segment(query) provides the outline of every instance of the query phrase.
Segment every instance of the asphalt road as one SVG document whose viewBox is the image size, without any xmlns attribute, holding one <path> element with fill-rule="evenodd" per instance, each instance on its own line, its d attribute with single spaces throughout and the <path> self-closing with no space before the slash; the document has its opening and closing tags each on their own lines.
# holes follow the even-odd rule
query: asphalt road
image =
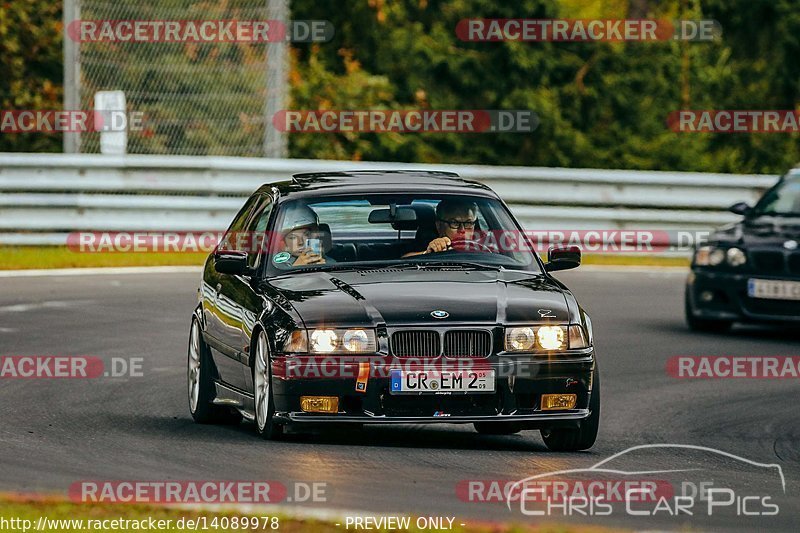
<svg viewBox="0 0 800 533">
<path fill-rule="evenodd" d="M 407 513 L 506 522 L 577 522 L 642 529 L 795 530 L 800 520 L 800 434 L 797 380 L 732 379 L 692 380 L 671 378 L 664 369 L 667 359 L 677 355 L 799 355 L 798 329 L 738 328 L 726 335 L 689 333 L 682 320 L 682 289 L 685 273 L 678 271 L 611 271 L 586 268 L 560 274 L 592 316 L 603 386 L 601 434 L 590 452 L 562 454 L 548 453 L 537 431 L 511 436 L 480 436 L 469 426 L 369 427 L 360 432 L 330 431 L 292 434 L 283 442 L 261 442 L 250 424 L 228 427 L 194 425 L 189 415 L 185 390 L 185 365 L 189 318 L 195 299 L 200 273 L 120 274 L 0 278 L 0 355 L 90 355 L 104 358 L 142 358 L 142 376 L 122 378 L 72 379 L 8 379 L 0 381 L 0 491 L 40 491 L 66 494 L 71 484 L 81 480 L 275 480 L 292 489 L 297 482 L 326 482 L 326 502 L 298 504 L 310 509 L 331 508 L 384 514 Z M 781 465 L 787 483 L 784 495 L 775 469 L 759 468 L 734 458 L 680 448 L 642 449 L 614 460 L 615 467 L 629 471 L 693 468 L 691 473 L 666 474 L 674 484 L 690 476 L 735 489 L 736 498 L 769 494 L 780 507 L 777 516 L 742 516 L 735 505 L 715 509 L 711 517 L 698 507 L 692 515 L 632 516 L 618 503 L 610 516 L 585 516 L 555 512 L 544 518 L 523 515 L 517 503 L 510 510 L 500 503 L 469 502 L 455 489 L 469 480 L 512 480 L 558 470 L 586 468 L 633 445 L 671 443 L 711 447 L 755 462 Z M 761 506 L 745 505 L 744 510 L 764 510 Z"/>
</svg>

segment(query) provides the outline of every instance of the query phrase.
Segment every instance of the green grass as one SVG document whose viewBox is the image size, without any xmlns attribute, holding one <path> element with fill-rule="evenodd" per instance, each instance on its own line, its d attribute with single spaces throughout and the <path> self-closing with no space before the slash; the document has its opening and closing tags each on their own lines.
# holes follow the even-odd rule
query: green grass
<svg viewBox="0 0 800 533">
<path fill-rule="evenodd" d="M 582 257 L 582 264 L 591 265 L 653 266 L 674 267 L 689 267 L 691 262 L 690 257 L 659 256 L 651 254 L 640 254 L 634 255 L 609 253 L 607 254 L 584 254 Z"/>
<path fill-rule="evenodd" d="M 112 520 L 116 519 L 137 520 L 170 520 L 167 528 L 160 531 L 181 531 L 193 530 L 185 522 L 203 517 L 210 531 L 226 532 L 247 531 L 265 531 L 330 533 L 348 531 L 343 521 L 337 526 L 335 521 L 309 520 L 263 511 L 243 513 L 224 511 L 189 510 L 156 505 L 76 503 L 60 498 L 6 494 L 0 496 L 0 519 L 11 519 L 30 520 L 28 531 L 43 532 L 66 532 L 89 531 L 87 520 Z M 493 523 L 465 523 L 464 527 L 455 525 L 466 521 L 455 519 L 453 531 L 457 533 L 522 533 L 526 532 L 549 533 L 571 533 L 575 532 L 604 533 L 621 530 L 582 525 L 540 524 L 533 526 L 508 525 Z M 240 521 L 243 516 L 259 517 L 258 528 L 210 528 L 213 518 L 218 517 L 217 525 L 222 525 L 218 519 L 225 517 L 229 520 L 238 517 Z M 45 527 L 39 530 L 35 529 L 40 517 L 52 520 L 83 520 L 83 530 L 76 528 L 76 523 L 62 523 L 60 527 Z M 146 530 L 133 527 L 121 528 L 125 524 L 121 522 L 114 524 L 108 522 L 104 528 L 92 527 L 93 531 L 123 531 Z M 269 522 L 264 528 L 262 516 L 277 517 L 279 528 L 272 529 Z M 25 522 L 16 522 L 18 527 L 8 527 L 6 531 L 23 531 L 21 525 Z M 183 529 L 177 529 L 179 519 L 184 519 Z M 408 531 L 416 532 L 421 531 L 412 526 Z M 383 528 L 373 531 L 388 531 Z M 520 516 L 508 515 L 513 519 Z M 199 530 L 203 530 L 201 521 Z"/>
<path fill-rule="evenodd" d="M 0 246 L 0 270 L 98 267 L 202 265 L 208 254 L 204 252 L 183 253 L 177 252 L 142 252 L 138 253 L 108 252 L 84 253 L 71 250 L 65 246 Z"/>
</svg>

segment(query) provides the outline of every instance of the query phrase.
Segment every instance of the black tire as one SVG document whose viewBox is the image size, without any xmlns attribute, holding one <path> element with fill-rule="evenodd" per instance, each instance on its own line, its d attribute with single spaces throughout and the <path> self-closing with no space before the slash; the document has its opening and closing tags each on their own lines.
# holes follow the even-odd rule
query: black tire
<svg viewBox="0 0 800 533">
<path fill-rule="evenodd" d="M 722 320 L 704 319 L 696 317 L 693 312 L 688 291 L 685 295 L 685 318 L 687 325 L 691 331 L 717 333 L 724 333 L 731 329 L 732 322 L 727 320 Z"/>
<path fill-rule="evenodd" d="M 210 350 L 203 340 L 198 319 L 193 316 L 190 332 L 189 345 L 187 357 L 187 381 L 189 397 L 189 405 L 190 413 L 195 422 L 202 424 L 238 424 L 242 418 L 241 414 L 228 407 L 215 405 L 212 402 L 215 396 L 214 380 L 211 371 L 213 367 Z M 197 379 L 197 389 L 193 392 L 192 379 Z M 195 349 L 196 357 L 192 356 Z M 193 400 L 193 394 L 198 395 Z"/>
<path fill-rule="evenodd" d="M 479 434 L 486 435 L 510 435 L 518 433 L 521 431 L 521 427 L 517 424 L 512 422 L 477 422 L 473 424 L 475 429 Z"/>
<path fill-rule="evenodd" d="M 263 331 L 258 331 L 254 353 L 255 358 L 253 369 L 255 420 L 257 435 L 266 440 L 279 440 L 283 435 L 284 427 L 275 421 L 275 410 L 271 382 L 271 366 L 269 362 L 269 350 L 267 341 Z M 260 401 L 261 395 L 266 395 L 266 404 Z M 264 406 L 266 406 L 265 412 L 261 415 Z M 263 377 L 266 381 L 261 381 Z"/>
<path fill-rule="evenodd" d="M 589 404 L 590 416 L 580 421 L 578 428 L 550 428 L 541 430 L 541 434 L 545 444 L 550 451 L 577 451 L 589 449 L 594 445 L 599 430 L 600 412 L 600 386 L 599 373 L 595 367 L 592 391 Z"/>
</svg>

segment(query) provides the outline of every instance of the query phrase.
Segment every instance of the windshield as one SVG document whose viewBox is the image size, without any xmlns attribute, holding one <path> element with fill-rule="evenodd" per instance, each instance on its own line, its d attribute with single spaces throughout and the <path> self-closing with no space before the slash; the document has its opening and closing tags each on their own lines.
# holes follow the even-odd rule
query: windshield
<svg viewBox="0 0 800 533">
<path fill-rule="evenodd" d="M 754 216 L 760 216 L 770 215 L 773 216 L 796 216 L 800 217 L 800 176 L 790 176 L 781 181 L 773 188 L 766 192 L 754 208 Z"/>
<path fill-rule="evenodd" d="M 273 225 L 273 238 L 269 240 L 267 275 L 275 275 L 303 269 L 328 270 L 382 266 L 421 268 L 452 265 L 471 268 L 510 269 L 541 272 L 540 266 L 527 240 L 502 203 L 494 199 L 480 197 L 426 194 L 333 196 L 283 202 L 280 206 Z"/>
</svg>

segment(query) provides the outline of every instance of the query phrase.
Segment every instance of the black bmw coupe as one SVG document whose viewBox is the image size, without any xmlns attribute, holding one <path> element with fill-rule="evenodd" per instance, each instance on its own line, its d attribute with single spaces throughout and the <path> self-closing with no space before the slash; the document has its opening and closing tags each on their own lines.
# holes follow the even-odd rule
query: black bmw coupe
<svg viewBox="0 0 800 533">
<path fill-rule="evenodd" d="M 702 331 L 725 331 L 735 322 L 755 322 L 796 323 L 800 321 L 800 177 L 800 169 L 793 169 L 785 175 L 752 206 L 744 202 L 731 205 L 731 211 L 743 217 L 740 221 L 720 229 L 711 235 L 708 242 L 696 249 L 685 290 L 685 313 L 690 329 Z"/>
<path fill-rule="evenodd" d="M 243 417 L 254 422 L 259 436 L 278 439 L 288 425 L 336 423 L 367 424 L 472 423 L 479 433 L 506 434 L 538 428 L 549 450 L 590 449 L 597 436 L 600 413 L 600 393 L 591 322 L 570 291 L 550 273 L 580 265 L 580 251 L 575 247 L 553 247 L 544 264 L 505 204 L 490 188 L 446 172 L 362 171 L 295 175 L 290 181 L 264 185 L 248 199 L 205 264 L 198 304 L 192 316 L 188 357 L 188 392 L 191 415 L 199 423 L 238 423 Z"/>
</svg>

